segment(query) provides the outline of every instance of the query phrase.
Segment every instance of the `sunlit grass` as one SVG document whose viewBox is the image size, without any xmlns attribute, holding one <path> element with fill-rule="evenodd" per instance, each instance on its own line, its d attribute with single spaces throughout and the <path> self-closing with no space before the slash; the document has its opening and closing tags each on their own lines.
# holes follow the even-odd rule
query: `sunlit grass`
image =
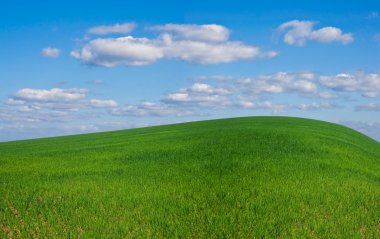
<svg viewBox="0 0 380 239">
<path fill-rule="evenodd" d="M 250 117 L 189 123 L 93 134 L 0 143 L 0 238 L 41 238 L 45 237 L 80 238 L 238 238 L 380 238 L 380 144 L 359 133 L 339 125 L 304 119 L 280 117 Z"/>
</svg>

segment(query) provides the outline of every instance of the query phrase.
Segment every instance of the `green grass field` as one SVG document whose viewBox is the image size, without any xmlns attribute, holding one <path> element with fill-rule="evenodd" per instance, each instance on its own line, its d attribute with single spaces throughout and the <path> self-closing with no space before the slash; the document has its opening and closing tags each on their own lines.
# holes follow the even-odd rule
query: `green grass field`
<svg viewBox="0 0 380 239">
<path fill-rule="evenodd" d="M 0 238 L 233 238 L 380 238 L 380 143 L 346 127 L 320 121 L 283 117 L 247 117 L 240 118 L 205 121 L 91 134 L 0 143 Z"/>
</svg>

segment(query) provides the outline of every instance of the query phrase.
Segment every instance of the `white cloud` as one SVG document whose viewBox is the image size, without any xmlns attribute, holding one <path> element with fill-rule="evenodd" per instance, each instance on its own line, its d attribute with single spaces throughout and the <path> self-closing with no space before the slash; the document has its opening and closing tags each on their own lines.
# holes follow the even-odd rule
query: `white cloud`
<svg viewBox="0 0 380 239">
<path fill-rule="evenodd" d="M 75 88 L 71 89 L 67 89 L 53 88 L 49 90 L 41 89 L 37 89 L 25 88 L 16 92 L 14 96 L 16 100 L 33 101 L 46 101 L 44 102 L 53 101 L 75 101 L 80 100 L 85 98 L 88 92 L 86 89 L 79 89 Z"/>
<path fill-rule="evenodd" d="M 330 92 L 324 92 L 326 91 L 318 93 L 318 97 L 320 98 L 327 99 L 334 99 L 338 98 L 338 95 L 334 94 Z"/>
<path fill-rule="evenodd" d="M 201 83 L 196 83 L 191 86 L 191 91 L 196 93 L 200 93 L 217 94 L 229 94 L 230 92 L 230 91 L 224 88 L 219 87 L 215 87 L 207 84 Z"/>
<path fill-rule="evenodd" d="M 91 41 L 80 51 L 72 51 L 71 55 L 75 58 L 87 64 L 90 64 L 107 67 L 113 67 L 119 65 L 126 65 L 137 66 L 150 64 L 164 57 L 164 53 L 163 50 L 156 41 L 145 38 L 136 38 L 129 36 L 128 37 L 97 39 Z"/>
<path fill-rule="evenodd" d="M 122 34 L 126 34 L 132 32 L 136 26 L 136 24 L 134 23 L 124 23 L 122 24 L 118 24 L 107 26 L 105 25 L 93 27 L 88 30 L 88 33 L 96 35 L 100 35 L 115 34 L 115 33 Z"/>
<path fill-rule="evenodd" d="M 290 110 L 297 109 L 303 111 L 315 110 L 328 109 L 338 108 L 339 106 L 335 104 L 329 102 L 317 103 L 311 103 L 307 104 L 303 103 L 298 105 L 294 105 L 286 103 L 276 103 L 269 101 L 258 101 L 258 102 L 244 98 L 245 97 L 240 97 L 240 99 L 237 103 L 236 106 L 248 109 L 267 109 L 271 110 L 275 114 L 282 113 Z"/>
<path fill-rule="evenodd" d="M 236 106 L 248 109 L 265 109 L 270 110 L 274 113 L 272 114 L 277 114 L 285 112 L 291 109 L 292 107 L 292 105 L 284 103 L 275 103 L 270 101 L 256 102 L 242 98 L 237 102 Z"/>
<path fill-rule="evenodd" d="M 139 117 L 146 116 L 186 116 L 191 115 L 194 113 L 193 112 L 166 104 L 153 102 L 144 102 L 139 105 L 127 105 L 120 108 L 113 109 L 111 112 L 113 115 L 120 116 L 141 116 Z"/>
<path fill-rule="evenodd" d="M 380 111 L 380 103 L 367 103 L 369 104 L 361 105 L 356 106 L 355 110 L 358 111 Z"/>
<path fill-rule="evenodd" d="M 115 38 L 100 38 L 89 41 L 81 50 L 70 52 L 73 57 L 87 64 L 90 64 L 107 67 L 112 67 L 120 65 L 124 65 L 137 66 L 151 64 L 160 59 L 176 59 L 199 64 L 214 64 L 227 63 L 239 60 L 261 58 L 271 58 L 277 56 L 278 53 L 273 51 L 263 52 L 257 47 L 249 45 L 236 41 L 228 41 L 227 29 L 221 26 L 215 25 L 186 25 L 171 24 L 155 27 L 155 29 L 168 30 L 156 38 L 137 38 L 130 36 Z M 185 29 L 191 29 L 186 34 Z M 167 32 L 175 32 L 173 35 Z M 198 35 L 197 32 L 203 33 Z"/>
<path fill-rule="evenodd" d="M 201 64 L 214 64 L 227 63 L 239 60 L 263 57 L 265 56 L 263 54 L 258 47 L 246 45 L 240 42 L 231 42 L 213 43 L 197 41 L 185 40 L 173 40 L 170 35 L 166 35 L 164 39 L 164 53 L 167 58 L 181 59 L 185 61 L 190 62 Z M 268 57 L 274 57 L 273 55 Z"/>
<path fill-rule="evenodd" d="M 230 104 L 230 101 L 228 95 L 232 93 L 227 87 L 217 87 L 202 83 L 196 83 L 191 86 L 192 87 L 180 89 L 179 90 L 169 94 L 165 97 L 164 102 L 175 104 L 179 104 L 192 106 L 215 107 L 224 107 Z"/>
<path fill-rule="evenodd" d="M 6 100 L 5 103 L 5 104 L 10 105 L 20 105 L 25 104 L 25 101 L 21 100 L 13 99 L 14 98 L 10 98 Z"/>
<path fill-rule="evenodd" d="M 3 108 L 0 107 L 0 122 L 4 125 L 25 125 L 61 122 L 69 122 L 85 118 L 93 119 L 107 112 L 114 116 L 151 117 L 180 116 L 201 115 L 209 110 L 213 111 L 222 110 L 268 110 L 276 114 L 291 111 L 298 111 L 333 109 L 341 107 L 334 101 L 306 103 L 299 104 L 281 101 L 281 96 L 274 96 L 274 94 L 295 94 L 302 97 L 322 99 L 334 99 L 338 97 L 332 90 L 341 91 L 357 91 L 372 97 L 378 93 L 379 76 L 375 74 L 367 74 L 360 72 L 352 75 L 344 74 L 328 77 L 317 77 L 314 73 L 305 71 L 293 73 L 285 72 L 279 72 L 267 75 L 261 75 L 253 77 L 244 77 L 239 79 L 228 76 L 216 75 L 198 77 L 199 80 L 214 80 L 212 81 L 196 81 L 187 87 L 176 90 L 167 94 L 159 102 L 143 102 L 139 104 L 131 104 L 119 107 L 117 102 L 111 99 L 89 99 L 90 92 L 86 89 L 80 89 L 76 88 L 68 89 L 55 88 L 51 89 L 20 89 L 3 102 Z M 365 105 L 360 105 L 355 108 L 359 111 L 380 111 L 380 106 L 377 102 Z M 93 124 L 83 126 L 85 130 L 97 130 Z M 293 100 L 294 95 L 287 99 Z"/>
<path fill-rule="evenodd" d="M 175 38 L 180 39 L 199 41 L 206 42 L 224 42 L 228 40 L 230 32 L 226 27 L 220 25 L 212 24 L 205 25 L 185 24 L 166 24 L 152 27 L 153 30 L 164 32 L 173 32 Z"/>
<path fill-rule="evenodd" d="M 93 107 L 100 108 L 114 108 L 118 106 L 117 102 L 113 100 L 102 100 L 96 99 L 92 99 L 89 101 L 89 105 Z"/>
<path fill-rule="evenodd" d="M 315 40 L 319 42 L 326 43 L 328 43 L 336 41 L 346 44 L 351 43 L 353 40 L 352 34 L 350 33 L 343 34 L 342 30 L 338 28 L 334 27 L 324 27 L 311 33 L 310 39 Z"/>
<path fill-rule="evenodd" d="M 246 97 L 252 98 L 256 98 L 264 95 L 288 93 L 294 93 L 304 97 L 310 98 L 331 99 L 336 99 L 340 96 L 328 90 L 335 90 L 330 87 L 327 87 L 331 89 L 324 89 L 326 85 L 322 84 L 321 83 L 313 72 L 306 71 L 304 72 L 277 72 L 272 74 L 255 76 L 256 77 L 244 77 L 236 81 L 235 86 L 235 91 L 239 91 Z"/>
<path fill-rule="evenodd" d="M 39 107 L 33 106 L 25 105 L 18 108 L 19 113 L 20 112 L 29 112 L 33 111 L 37 109 L 39 109 Z"/>
<path fill-rule="evenodd" d="M 54 122 L 63 122 L 71 120 L 75 117 L 71 112 L 58 110 L 42 109 L 41 108 L 29 105 L 23 105 L 25 106 L 2 108 L 0 108 L 0 122 L 4 124 L 13 125 L 19 124 L 20 125 L 28 123 Z"/>
<path fill-rule="evenodd" d="M 113 100 L 88 99 L 88 90 L 75 88 L 71 89 L 66 89 L 56 88 L 45 90 L 47 89 L 34 89 L 26 88 L 18 91 L 8 98 L 5 102 L 6 107 L 0 108 L 0 122 L 5 122 L 9 124 L 13 124 L 20 123 L 20 124 L 34 122 L 34 123 L 51 122 L 58 122 L 69 121 L 75 119 L 83 118 L 85 114 L 95 113 L 102 109 L 109 109 L 116 108 L 118 104 Z"/>
<path fill-rule="evenodd" d="M 284 31 L 289 28 L 290 28 L 286 34 L 285 32 L 284 40 L 287 44 L 294 45 L 294 44 L 299 45 L 304 45 L 306 41 L 308 39 L 312 32 L 312 28 L 314 24 L 313 22 L 309 21 L 302 21 L 294 20 L 282 24 L 279 28 L 280 31 Z"/>
<path fill-rule="evenodd" d="M 51 58 L 58 58 L 60 56 L 60 52 L 61 52 L 58 48 L 48 47 L 43 49 L 42 49 L 41 53 L 44 57 Z"/>
<path fill-rule="evenodd" d="M 334 90 L 340 91 L 353 92 L 357 92 L 361 93 L 364 97 L 378 97 L 380 90 L 380 74 L 373 73 L 367 74 L 363 72 L 358 72 L 354 74 L 346 73 L 341 73 L 334 76 L 320 76 L 320 83 L 325 86 Z"/>
<path fill-rule="evenodd" d="M 303 46 L 308 40 L 312 40 L 324 43 L 339 42 L 343 44 L 348 44 L 354 41 L 352 33 L 343 33 L 341 29 L 334 27 L 330 27 L 332 26 L 322 28 L 315 30 L 313 28 L 316 22 L 309 21 L 305 21 L 293 20 L 284 23 L 280 25 L 279 30 L 283 32 L 286 31 L 284 38 L 284 42 L 291 45 Z"/>
<path fill-rule="evenodd" d="M 294 92 L 304 94 L 312 94 L 316 92 L 318 87 L 316 83 L 314 83 L 315 75 L 310 72 L 291 73 L 283 72 L 279 72 L 269 75 L 263 75 L 256 77 L 247 77 L 239 80 L 238 84 L 242 91 L 247 93 L 251 95 L 258 95 L 264 93 L 281 93 Z"/>
<path fill-rule="evenodd" d="M 182 88 L 176 91 L 167 94 L 163 101 L 170 104 L 180 105 L 184 107 L 200 107 L 216 109 L 221 108 L 234 108 L 238 107 L 256 109 L 270 109 L 276 113 L 291 109 L 306 110 L 316 110 L 340 107 L 335 102 L 318 102 L 309 104 L 293 105 L 285 103 L 276 103 L 266 100 L 268 95 L 281 94 L 296 94 L 300 96 L 308 98 L 327 99 L 335 99 L 339 96 L 328 91 L 320 91 L 320 86 L 314 73 L 306 71 L 293 73 L 285 72 L 279 72 L 267 75 L 261 75 L 254 77 L 244 77 L 240 79 L 224 81 L 215 81 L 207 84 L 203 82 L 197 82 L 186 88 Z M 208 77 L 203 78 L 208 80 Z"/>
</svg>

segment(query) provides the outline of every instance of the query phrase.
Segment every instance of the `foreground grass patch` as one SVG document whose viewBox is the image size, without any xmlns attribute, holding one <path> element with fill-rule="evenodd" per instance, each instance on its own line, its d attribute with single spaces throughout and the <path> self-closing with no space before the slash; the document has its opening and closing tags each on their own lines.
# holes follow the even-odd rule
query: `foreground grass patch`
<svg viewBox="0 0 380 239">
<path fill-rule="evenodd" d="M 380 144 L 364 135 L 342 126 L 314 120 L 280 117 L 249 117 L 197 122 L 93 134 L 0 143 L 0 238 L 80 237 L 85 238 L 166 238 L 170 237 L 221 238 L 260 238 L 264 237 L 287 238 L 291 237 L 306 238 L 380 238 Z"/>
</svg>

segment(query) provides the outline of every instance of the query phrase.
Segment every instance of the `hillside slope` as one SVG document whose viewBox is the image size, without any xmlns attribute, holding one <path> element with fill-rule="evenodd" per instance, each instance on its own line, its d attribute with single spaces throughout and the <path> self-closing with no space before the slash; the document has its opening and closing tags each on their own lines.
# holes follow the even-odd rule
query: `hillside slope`
<svg viewBox="0 0 380 239">
<path fill-rule="evenodd" d="M 106 238 L 170 238 L 174 237 L 217 238 L 265 238 L 296 238 L 380 238 L 380 143 L 346 127 L 320 121 L 283 117 L 248 117 L 196 122 L 92 134 L 0 143 L 0 238 L 8 237 L 17 238 L 18 234 L 23 238 L 59 237 Z"/>
</svg>

